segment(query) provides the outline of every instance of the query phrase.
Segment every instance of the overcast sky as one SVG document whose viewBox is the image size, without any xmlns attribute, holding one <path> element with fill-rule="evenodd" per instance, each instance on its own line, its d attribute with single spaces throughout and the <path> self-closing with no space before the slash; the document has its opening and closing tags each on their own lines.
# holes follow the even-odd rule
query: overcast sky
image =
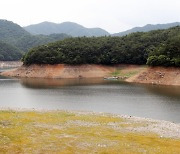
<svg viewBox="0 0 180 154">
<path fill-rule="evenodd" d="M 0 19 L 5 19 L 10 20 L 22 26 L 26 26 L 32 24 L 41 23 L 39 22 L 47 21 L 59 23 L 67 21 L 75 22 L 89 28 L 94 27 L 99 27 L 104 29 L 112 33 L 126 30 L 136 26 L 143 26 L 147 24 L 167 23 L 174 22 L 180 22 L 180 0 L 0 0 Z"/>
</svg>

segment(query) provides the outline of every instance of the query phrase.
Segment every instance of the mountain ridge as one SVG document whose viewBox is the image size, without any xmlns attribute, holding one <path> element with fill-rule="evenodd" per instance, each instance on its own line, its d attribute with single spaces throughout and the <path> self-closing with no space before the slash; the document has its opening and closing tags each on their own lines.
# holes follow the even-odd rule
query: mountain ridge
<svg viewBox="0 0 180 154">
<path fill-rule="evenodd" d="M 180 22 L 172 22 L 174 23 L 159 24 L 146 24 L 145 26 L 139 27 L 135 27 L 128 30 L 117 33 L 112 34 L 112 36 L 124 36 L 132 33 L 139 32 L 148 32 L 153 30 L 166 29 L 177 26 L 180 26 Z"/>
<path fill-rule="evenodd" d="M 101 28 L 95 27 L 97 28 L 87 28 L 77 23 L 73 22 L 69 22 L 56 23 L 45 21 L 37 24 L 33 24 L 28 26 L 23 27 L 25 30 L 34 35 L 42 34 L 45 35 L 61 33 L 65 33 L 72 36 L 73 37 L 80 37 L 85 36 L 89 37 L 96 36 L 94 37 L 105 36 L 109 36 L 107 35 L 116 36 L 123 36 L 136 32 L 148 32 L 154 30 L 162 29 L 166 29 L 177 26 L 180 26 L 180 22 L 175 22 L 163 24 L 147 24 L 144 26 L 140 27 L 140 26 L 129 29 L 125 31 L 110 34 L 109 32 Z"/>
<path fill-rule="evenodd" d="M 35 24 L 24 27 L 23 28 L 30 33 L 35 35 L 40 34 L 47 35 L 55 33 L 65 33 L 74 37 L 87 36 L 91 37 L 92 36 L 101 36 L 110 35 L 110 33 L 105 30 L 101 28 L 87 28 L 79 24 L 73 22 L 69 22 L 55 23 L 46 21 L 38 24 Z"/>
</svg>

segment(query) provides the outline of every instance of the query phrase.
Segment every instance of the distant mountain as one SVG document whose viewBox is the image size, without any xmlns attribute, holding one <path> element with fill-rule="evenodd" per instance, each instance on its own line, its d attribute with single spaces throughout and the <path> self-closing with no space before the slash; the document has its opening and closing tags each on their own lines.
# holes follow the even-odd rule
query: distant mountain
<svg viewBox="0 0 180 154">
<path fill-rule="evenodd" d="M 136 27 L 126 31 L 118 33 L 113 34 L 113 36 L 122 36 L 127 35 L 131 33 L 138 32 L 147 32 L 152 30 L 165 29 L 172 28 L 170 27 L 180 26 L 180 22 L 173 22 L 175 23 L 162 24 L 158 24 L 154 25 L 148 24 L 143 27 Z"/>
<path fill-rule="evenodd" d="M 5 60 L 18 60 L 16 59 L 22 56 L 22 53 L 19 52 L 21 51 L 27 52 L 30 48 L 40 45 L 45 44 L 56 41 L 61 40 L 70 36 L 66 34 L 60 34 L 42 35 L 36 35 L 36 36 L 31 34 L 18 25 L 10 21 L 4 20 L 0 20 L 0 49 L 1 47 L 0 54 L 0 60 L 4 59 Z"/>
<path fill-rule="evenodd" d="M 76 23 L 70 22 L 64 22 L 59 24 L 50 22 L 43 22 L 38 24 L 32 25 L 30 25 L 26 27 L 24 27 L 25 30 L 32 34 L 38 35 L 36 34 L 42 34 L 47 35 L 55 33 L 57 34 L 60 33 L 64 33 L 70 35 L 74 37 L 81 36 L 90 36 L 88 37 L 95 36 L 100 36 L 111 35 L 108 32 L 100 28 L 86 28 Z"/>
</svg>

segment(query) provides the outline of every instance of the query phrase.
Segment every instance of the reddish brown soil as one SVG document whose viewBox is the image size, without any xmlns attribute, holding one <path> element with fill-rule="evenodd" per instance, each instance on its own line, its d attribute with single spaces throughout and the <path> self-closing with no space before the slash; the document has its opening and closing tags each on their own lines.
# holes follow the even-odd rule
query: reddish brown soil
<svg viewBox="0 0 180 154">
<path fill-rule="evenodd" d="M 134 76 L 131 77 L 126 80 L 128 82 L 144 83 L 148 83 L 162 85 L 176 85 L 180 86 L 180 68 L 176 68 L 170 67 L 167 68 L 163 67 L 147 67 L 147 68 L 143 70 L 143 71 L 139 73 Z"/>
<path fill-rule="evenodd" d="M 110 76 L 112 76 L 113 72 L 119 71 L 120 73 L 117 75 L 121 77 L 123 76 L 128 77 L 126 80 L 127 82 L 144 83 L 156 84 L 165 85 L 176 85 L 180 86 L 180 68 L 176 68 L 170 67 L 167 68 L 163 67 L 148 67 L 133 65 L 118 65 L 114 66 L 94 65 L 70 65 L 59 64 L 55 65 L 38 65 L 22 66 L 17 69 L 1 73 L 1 75 L 13 77 L 42 78 L 100 78 Z"/>
<path fill-rule="evenodd" d="M 38 78 L 82 78 L 80 77 L 87 78 L 94 78 L 107 76 L 109 74 L 114 71 L 114 68 L 109 66 L 93 65 L 79 65 L 75 66 L 69 65 L 58 64 L 56 65 L 38 65 L 22 66 L 17 69 L 12 70 L 10 71 L 4 72 L 0 75 L 15 77 L 19 77 Z"/>
</svg>

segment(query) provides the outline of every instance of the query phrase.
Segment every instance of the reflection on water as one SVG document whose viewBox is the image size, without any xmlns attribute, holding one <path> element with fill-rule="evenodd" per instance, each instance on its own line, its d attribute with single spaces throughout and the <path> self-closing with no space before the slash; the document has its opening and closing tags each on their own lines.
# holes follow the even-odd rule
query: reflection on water
<svg viewBox="0 0 180 154">
<path fill-rule="evenodd" d="M 41 79 L 35 78 L 31 79 L 27 78 L 24 78 L 20 80 L 21 84 L 28 88 L 56 88 L 64 86 L 74 86 L 79 85 L 77 86 L 84 85 L 92 85 L 103 84 L 114 83 L 115 85 L 115 82 L 111 82 L 103 79 L 101 78 L 93 78 L 93 79 L 91 78 L 87 79 L 83 78 L 75 79 Z"/>
<path fill-rule="evenodd" d="M 180 99 L 180 86 L 169 86 L 155 85 L 149 85 L 147 86 L 146 84 L 145 88 L 151 92 L 155 94 L 164 96 L 169 97 L 167 96 L 171 97 L 179 99 L 178 98 Z"/>
<path fill-rule="evenodd" d="M 20 83 L 24 86 L 28 88 L 56 88 L 66 86 L 76 86 L 94 85 L 113 84 L 128 84 L 130 83 L 126 83 L 120 80 L 105 80 L 102 78 L 91 78 L 87 79 L 83 78 L 77 79 L 47 79 L 31 78 L 33 79 L 27 78 L 22 78 L 20 81 Z M 146 85 L 140 85 L 138 86 L 142 86 L 145 88 L 149 91 L 155 94 L 165 96 L 175 97 L 180 98 L 180 86 L 169 86 L 155 85 L 147 84 L 149 85 L 144 84 Z M 137 86 L 139 85 L 134 85 Z"/>
<path fill-rule="evenodd" d="M 172 86 L 166 86 L 144 85 L 133 84 L 125 83 L 121 81 L 112 81 L 104 80 L 99 78 L 95 79 L 19 79 L 19 80 L 0 77 L 0 107 L 21 108 L 51 109 L 76 110 L 80 110 L 100 112 L 105 112 L 135 116 L 146 117 L 157 119 L 170 120 L 168 121 L 180 122 L 180 87 Z"/>
</svg>

